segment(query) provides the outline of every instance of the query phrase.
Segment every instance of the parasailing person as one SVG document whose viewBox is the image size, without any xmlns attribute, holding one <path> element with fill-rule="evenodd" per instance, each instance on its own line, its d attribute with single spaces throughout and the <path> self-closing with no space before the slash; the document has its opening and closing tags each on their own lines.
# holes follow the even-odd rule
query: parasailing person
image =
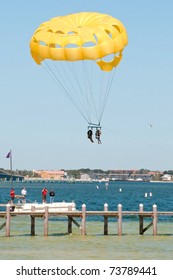
<svg viewBox="0 0 173 280">
<path fill-rule="evenodd" d="M 101 144 L 102 143 L 100 138 L 101 134 L 101 129 L 97 128 L 95 134 L 96 139 L 98 140 L 98 144 Z"/>
<path fill-rule="evenodd" d="M 87 131 L 87 134 L 88 140 L 89 138 L 92 143 L 94 142 L 92 136 L 93 138 L 93 133 L 92 129 L 90 129 Z"/>
</svg>

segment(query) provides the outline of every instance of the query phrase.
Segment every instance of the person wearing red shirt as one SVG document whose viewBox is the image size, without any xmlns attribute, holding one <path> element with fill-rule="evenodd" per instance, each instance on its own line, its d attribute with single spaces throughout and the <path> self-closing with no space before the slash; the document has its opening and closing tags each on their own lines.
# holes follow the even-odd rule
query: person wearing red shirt
<svg viewBox="0 0 173 280">
<path fill-rule="evenodd" d="M 11 202 L 14 203 L 15 193 L 14 188 L 11 188 L 10 192 Z"/>
<path fill-rule="evenodd" d="M 48 190 L 45 188 L 43 188 L 42 191 L 42 199 L 43 203 L 46 203 L 46 197 Z"/>
</svg>

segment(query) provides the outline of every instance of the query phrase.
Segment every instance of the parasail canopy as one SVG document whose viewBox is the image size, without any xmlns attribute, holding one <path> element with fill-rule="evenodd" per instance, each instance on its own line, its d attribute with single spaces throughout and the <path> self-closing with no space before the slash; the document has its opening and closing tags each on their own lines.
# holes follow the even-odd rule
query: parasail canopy
<svg viewBox="0 0 173 280">
<path fill-rule="evenodd" d="M 72 62 L 76 63 L 82 60 L 83 66 L 85 61 L 90 61 L 92 64 L 95 63 L 101 72 L 110 72 L 117 67 L 122 58 L 123 51 L 128 42 L 128 39 L 126 30 L 122 23 L 117 19 L 109 15 L 93 12 L 81 12 L 79 13 L 55 17 L 48 21 L 41 24 L 35 31 L 30 42 L 30 48 L 31 54 L 36 63 L 40 64 L 44 61 L 51 61 L 71 63 Z M 50 73 L 57 82 L 62 91 L 70 98 L 72 102 L 88 122 L 92 122 L 91 117 L 83 110 L 88 106 L 90 112 L 94 110 L 95 105 L 89 103 L 92 94 L 95 100 L 96 90 L 98 93 L 98 88 L 92 89 L 91 80 L 87 75 L 87 71 L 91 73 L 91 70 L 83 70 L 85 76 L 82 80 L 82 83 L 85 84 L 85 89 L 81 89 L 82 85 L 76 82 L 78 85 L 75 91 L 72 86 L 65 87 L 65 82 L 67 75 L 62 73 L 63 71 L 61 66 L 60 69 L 60 73 L 56 74 L 53 69 L 48 66 Z M 111 77 L 105 89 L 106 95 L 105 99 L 102 98 L 103 102 L 102 109 L 99 102 L 100 113 L 95 113 L 98 117 L 97 122 L 100 122 L 106 103 L 108 92 L 110 89 L 110 83 Z M 80 97 L 77 98 L 81 101 L 77 104 L 76 95 L 77 91 L 82 92 L 82 97 L 89 92 L 89 96 L 82 102 Z M 60 80 L 60 76 L 64 76 L 63 80 Z M 96 79 L 97 84 L 98 86 L 98 77 Z M 70 71 L 74 73 L 76 71 L 72 70 Z M 98 104 L 96 100 L 93 103 Z M 81 72 L 80 70 L 79 76 L 81 76 Z M 92 73 L 96 72 L 94 69 Z M 101 90 L 103 92 L 103 86 Z M 94 80 L 92 76 L 92 81 Z"/>
</svg>

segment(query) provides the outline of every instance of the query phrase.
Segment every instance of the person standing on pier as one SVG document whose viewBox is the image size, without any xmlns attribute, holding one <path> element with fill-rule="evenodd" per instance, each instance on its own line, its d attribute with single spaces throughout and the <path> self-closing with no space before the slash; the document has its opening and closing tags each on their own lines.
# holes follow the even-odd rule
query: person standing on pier
<svg viewBox="0 0 173 280">
<path fill-rule="evenodd" d="M 25 187 L 23 187 L 22 191 L 21 189 L 21 194 L 23 197 L 23 203 L 26 203 L 26 199 L 27 191 Z"/>
<path fill-rule="evenodd" d="M 11 188 L 10 192 L 11 202 L 12 203 L 14 203 L 15 193 L 14 188 Z"/>
<path fill-rule="evenodd" d="M 49 193 L 50 199 L 50 203 L 53 203 L 55 194 L 54 190 L 51 190 Z"/>
<path fill-rule="evenodd" d="M 42 199 L 43 203 L 46 203 L 46 197 L 48 190 L 45 188 L 43 188 L 42 191 Z"/>
</svg>

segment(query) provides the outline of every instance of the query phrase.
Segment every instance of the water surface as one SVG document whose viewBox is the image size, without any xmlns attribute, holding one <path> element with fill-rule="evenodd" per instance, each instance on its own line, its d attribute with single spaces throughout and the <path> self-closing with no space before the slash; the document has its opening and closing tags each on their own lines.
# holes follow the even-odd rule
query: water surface
<svg viewBox="0 0 173 280">
<path fill-rule="evenodd" d="M 139 222 L 137 217 L 123 219 L 123 236 L 117 236 L 117 219 L 109 219 L 109 235 L 103 235 L 103 218 L 93 217 L 87 218 L 87 235 L 83 237 L 80 233 L 80 229 L 73 225 L 73 234 L 67 234 L 67 218 L 49 218 L 49 236 L 44 237 L 43 232 L 44 230 L 43 219 L 39 218 L 36 219 L 36 236 L 30 236 L 30 217 L 21 217 L 14 217 L 11 221 L 11 235 L 9 238 L 5 237 L 5 227 L 0 232 L 0 260 L 39 260 L 43 259 L 52 260 L 56 259 L 63 260 L 81 260 L 96 260 L 100 259 L 108 260 L 112 260 L 116 259 L 123 260 L 129 259 L 134 260 L 147 259 L 160 260 L 173 260 L 173 217 L 165 217 L 159 218 L 158 227 L 158 236 L 153 236 L 151 228 L 142 235 L 139 235 Z M 82 204 L 85 203 L 88 210 L 103 210 L 104 203 L 108 203 L 109 210 L 117 210 L 117 206 L 120 202 L 124 210 L 139 210 L 139 203 L 143 203 L 145 210 L 151 210 L 153 205 L 156 204 L 159 211 L 173 211 L 173 183 L 154 183 L 110 182 L 107 191 L 104 183 L 80 184 L 64 184 L 60 183 L 46 184 L 30 184 L 14 183 L 16 194 L 19 194 L 23 186 L 27 188 L 29 200 L 41 202 L 41 188 L 46 185 L 49 190 L 53 188 L 56 193 L 56 200 L 75 201 L 78 209 L 81 209 Z M 6 203 L 9 199 L 10 185 L 1 183 L 0 186 L 1 191 L 0 199 L 0 203 Z M 152 196 L 145 197 L 145 193 L 152 193 Z M 4 219 L 0 219 L 0 224 L 4 223 Z M 150 222 L 146 219 L 145 223 L 146 225 Z M 80 219 L 76 220 L 81 223 Z"/>
</svg>

